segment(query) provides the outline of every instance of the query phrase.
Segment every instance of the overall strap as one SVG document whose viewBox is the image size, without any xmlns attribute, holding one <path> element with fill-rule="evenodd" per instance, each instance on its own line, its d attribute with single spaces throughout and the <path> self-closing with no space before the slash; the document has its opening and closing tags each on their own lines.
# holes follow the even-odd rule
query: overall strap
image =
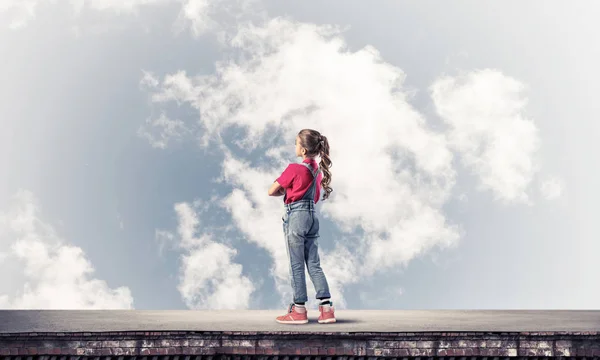
<svg viewBox="0 0 600 360">
<path fill-rule="evenodd" d="M 317 166 L 317 170 L 313 170 L 311 166 L 307 163 L 303 162 L 301 164 L 305 166 L 310 171 L 314 178 L 315 180 L 320 170 L 319 166 L 318 168 Z"/>
<path fill-rule="evenodd" d="M 308 164 L 303 162 L 302 165 L 304 165 L 310 171 L 313 176 L 313 180 L 309 188 L 305 193 L 302 198 L 302 200 L 314 200 L 315 195 L 316 191 L 317 179 L 321 169 L 317 167 L 317 170 L 313 170 L 311 166 Z"/>
</svg>

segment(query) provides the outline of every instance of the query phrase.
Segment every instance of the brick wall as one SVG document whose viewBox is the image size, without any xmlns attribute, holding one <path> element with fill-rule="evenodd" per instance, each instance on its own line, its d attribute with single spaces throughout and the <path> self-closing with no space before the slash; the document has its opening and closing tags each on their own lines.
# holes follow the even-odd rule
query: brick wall
<svg viewBox="0 0 600 360">
<path fill-rule="evenodd" d="M 327 359 L 339 358 L 344 359 L 356 357 L 368 360 L 383 357 L 399 358 L 420 357 L 443 357 L 460 359 L 473 358 L 495 358 L 576 357 L 600 360 L 600 334 L 595 332 L 513 333 L 334 333 L 254 332 L 112 332 L 96 333 L 85 332 L 81 333 L 30 333 L 0 334 L 0 359 L 10 360 L 18 358 L 25 360 L 41 359 L 45 360 L 64 359 L 70 355 L 71 360 L 90 357 L 106 359 L 108 357 L 123 360 L 132 356 L 156 360 L 160 358 L 177 358 L 195 355 L 206 355 L 211 358 L 218 355 L 238 355 L 244 358 L 262 358 Z"/>
</svg>

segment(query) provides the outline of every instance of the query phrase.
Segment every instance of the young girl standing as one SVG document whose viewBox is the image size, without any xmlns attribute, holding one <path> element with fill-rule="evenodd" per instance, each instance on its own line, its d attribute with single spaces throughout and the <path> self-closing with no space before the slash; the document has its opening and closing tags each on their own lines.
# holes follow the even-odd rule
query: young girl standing
<svg viewBox="0 0 600 360">
<path fill-rule="evenodd" d="M 329 155 L 329 146 L 327 138 L 314 129 L 302 129 L 296 137 L 296 156 L 304 158 L 301 163 L 290 164 L 273 184 L 267 193 L 271 196 L 284 196 L 285 213 L 282 219 L 288 257 L 290 261 L 290 275 L 294 298 L 286 314 L 276 318 L 276 322 L 288 324 L 304 324 L 308 322 L 307 310 L 304 304 L 308 301 L 304 268 L 305 264 L 316 291 L 316 298 L 320 300 L 319 307 L 320 315 L 318 319 L 318 323 L 332 323 L 336 321 L 328 285 L 325 275 L 320 265 L 318 250 L 319 224 L 318 218 L 315 212 L 315 204 L 319 201 L 321 185 L 325 191 L 323 199 L 327 199 L 333 190 L 330 186 L 331 178 L 330 168 L 332 164 Z M 316 163 L 315 156 L 321 156 L 320 165 Z"/>
</svg>

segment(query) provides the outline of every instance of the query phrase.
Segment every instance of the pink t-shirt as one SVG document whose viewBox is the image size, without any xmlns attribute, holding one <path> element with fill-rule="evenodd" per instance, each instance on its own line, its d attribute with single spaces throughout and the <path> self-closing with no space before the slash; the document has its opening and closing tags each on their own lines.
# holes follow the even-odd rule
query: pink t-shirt
<svg viewBox="0 0 600 360">
<path fill-rule="evenodd" d="M 293 163 L 287 167 L 276 181 L 284 188 L 286 189 L 286 199 L 285 203 L 288 204 L 301 199 L 309 188 L 313 180 L 313 175 L 303 164 Z M 322 172 L 317 177 L 317 184 L 315 194 L 315 203 L 317 203 L 320 197 L 321 182 L 322 178 Z M 306 159 L 302 162 L 309 164 L 313 169 L 313 171 L 317 169 L 318 165 L 314 159 Z"/>
</svg>

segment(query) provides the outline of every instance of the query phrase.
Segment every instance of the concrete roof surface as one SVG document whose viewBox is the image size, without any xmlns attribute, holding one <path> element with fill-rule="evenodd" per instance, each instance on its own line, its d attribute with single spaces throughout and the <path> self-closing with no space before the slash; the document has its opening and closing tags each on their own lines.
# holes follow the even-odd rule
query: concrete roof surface
<svg viewBox="0 0 600 360">
<path fill-rule="evenodd" d="M 336 310 L 337 323 L 331 324 L 319 324 L 316 320 L 319 314 L 317 310 L 308 309 L 309 324 L 299 325 L 286 325 L 275 322 L 276 317 L 285 313 L 285 310 L 123 310 L 0 310 L 0 333 L 35 332 L 92 332 L 115 331 L 283 331 L 306 332 L 493 332 L 517 332 L 600 331 L 600 311 L 538 310 L 341 310 Z"/>
</svg>

